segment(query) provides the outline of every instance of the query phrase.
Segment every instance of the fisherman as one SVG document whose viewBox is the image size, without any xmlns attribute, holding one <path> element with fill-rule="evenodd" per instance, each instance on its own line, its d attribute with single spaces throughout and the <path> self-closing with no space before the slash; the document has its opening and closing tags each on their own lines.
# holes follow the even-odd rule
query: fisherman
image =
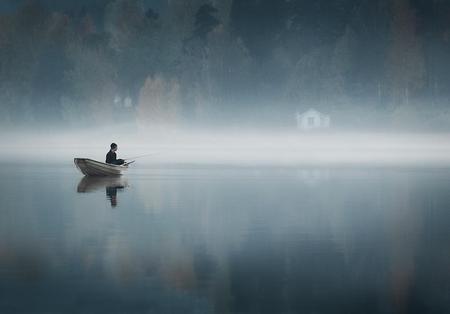
<svg viewBox="0 0 450 314">
<path fill-rule="evenodd" d="M 117 159 L 116 152 L 118 147 L 116 143 L 112 143 L 110 146 L 110 151 L 107 153 L 106 158 L 106 163 L 110 164 L 121 165 L 122 165 L 126 162 L 122 159 Z"/>
</svg>

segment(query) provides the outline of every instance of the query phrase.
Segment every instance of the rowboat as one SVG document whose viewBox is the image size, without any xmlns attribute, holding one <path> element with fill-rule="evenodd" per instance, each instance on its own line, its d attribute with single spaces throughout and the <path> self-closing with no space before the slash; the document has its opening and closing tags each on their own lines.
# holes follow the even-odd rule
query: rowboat
<svg viewBox="0 0 450 314">
<path fill-rule="evenodd" d="M 90 159 L 86 158 L 74 158 L 74 162 L 77 168 L 86 176 L 118 176 L 122 175 L 123 171 L 128 169 L 128 164 L 120 165 L 108 164 Z"/>
</svg>

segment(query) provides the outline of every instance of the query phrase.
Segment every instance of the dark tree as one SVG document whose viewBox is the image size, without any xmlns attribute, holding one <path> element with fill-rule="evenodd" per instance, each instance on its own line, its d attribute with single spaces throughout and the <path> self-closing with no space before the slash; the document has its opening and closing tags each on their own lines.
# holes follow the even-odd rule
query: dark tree
<svg viewBox="0 0 450 314">
<path fill-rule="evenodd" d="M 145 15 L 148 19 L 153 20 L 158 20 L 159 16 L 159 14 L 154 11 L 154 10 L 150 8 L 146 11 Z"/>
<path fill-rule="evenodd" d="M 203 4 L 198 10 L 195 16 L 195 25 L 194 36 L 205 40 L 208 34 L 216 28 L 220 24 L 219 20 L 215 16 L 217 13 L 217 9 L 209 4 Z"/>
</svg>

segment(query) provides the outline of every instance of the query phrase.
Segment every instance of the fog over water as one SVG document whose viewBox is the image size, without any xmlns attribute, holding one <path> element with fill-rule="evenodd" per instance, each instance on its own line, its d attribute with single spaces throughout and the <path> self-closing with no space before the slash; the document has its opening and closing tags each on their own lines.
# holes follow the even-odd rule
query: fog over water
<svg viewBox="0 0 450 314">
<path fill-rule="evenodd" d="M 26 161 L 31 159 L 37 162 L 71 160 L 75 157 L 88 158 L 103 161 L 112 141 L 119 144 L 118 156 L 124 158 L 139 157 L 133 167 L 152 164 L 180 166 L 185 165 L 284 166 L 308 165 L 325 167 L 330 166 L 366 166 L 425 167 L 442 167 L 450 165 L 450 136 L 446 133 L 391 133 L 348 132 L 344 133 L 328 132 L 317 133 L 287 132 L 264 132 L 243 130 L 217 131 L 180 131 L 154 130 L 125 132 L 114 128 L 107 128 L 97 130 L 70 132 L 40 132 L 33 134 L 29 132 L 3 133 L 0 137 L 3 143 L 4 151 L 0 159 L 12 161 Z"/>
</svg>

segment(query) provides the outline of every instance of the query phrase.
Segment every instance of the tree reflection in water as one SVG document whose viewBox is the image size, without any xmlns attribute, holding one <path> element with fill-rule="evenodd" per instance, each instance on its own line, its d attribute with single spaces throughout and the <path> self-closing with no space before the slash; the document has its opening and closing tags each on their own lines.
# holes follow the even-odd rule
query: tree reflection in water
<svg viewBox="0 0 450 314">
<path fill-rule="evenodd" d="M 126 180 L 120 176 L 108 177 L 90 177 L 86 176 L 81 179 L 77 187 L 77 193 L 90 193 L 95 192 L 105 187 L 106 194 L 106 198 L 110 201 L 112 207 L 116 207 L 118 203 L 117 198 L 117 194 L 118 190 L 124 190 L 128 185 Z"/>
</svg>

